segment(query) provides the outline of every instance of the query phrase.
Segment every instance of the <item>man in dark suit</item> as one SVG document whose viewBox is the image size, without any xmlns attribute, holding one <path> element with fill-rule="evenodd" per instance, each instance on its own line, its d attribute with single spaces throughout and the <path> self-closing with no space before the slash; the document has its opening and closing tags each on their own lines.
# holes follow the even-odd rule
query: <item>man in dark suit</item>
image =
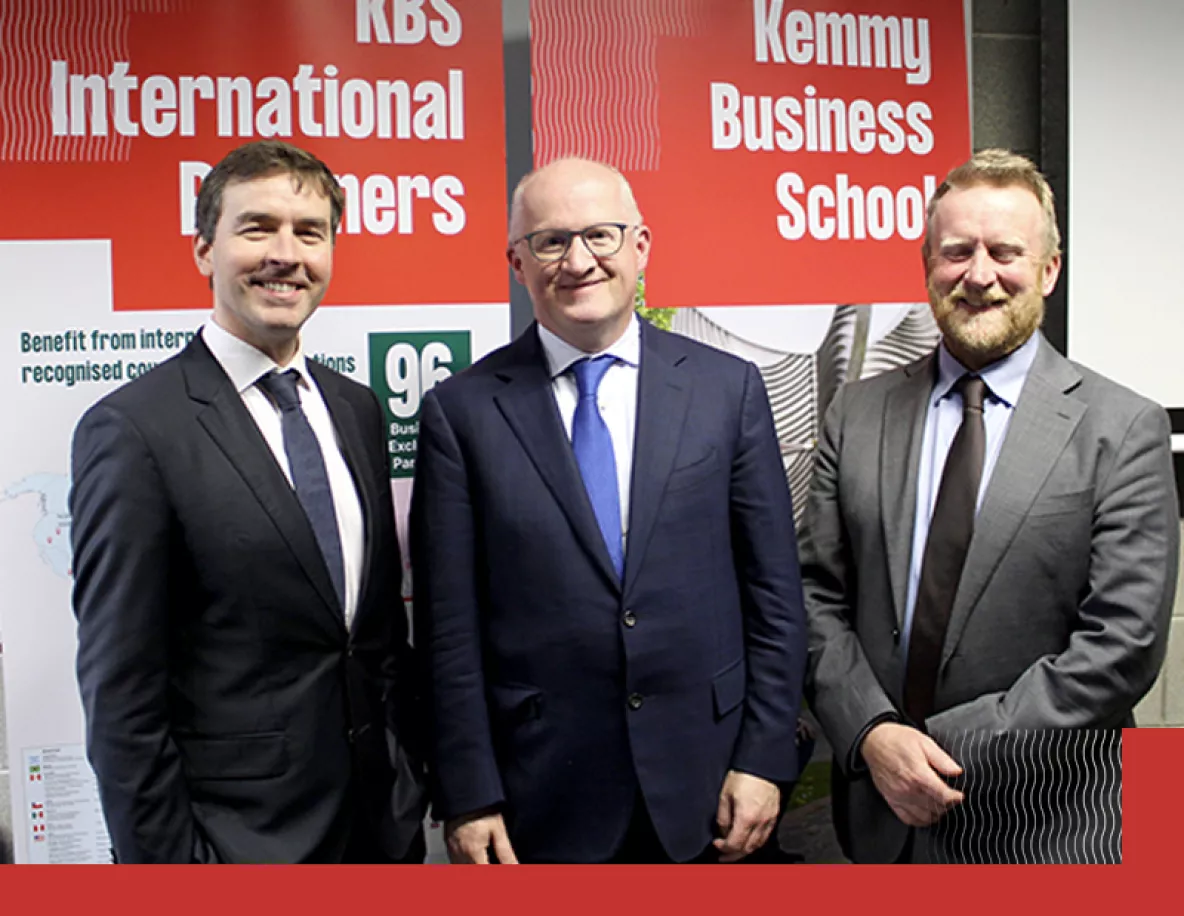
<svg viewBox="0 0 1184 916">
<path fill-rule="evenodd" d="M 435 816 L 445 819 L 450 857 L 461 862 L 509 861 L 682 861 L 713 857 L 733 861 L 760 847 L 776 823 L 780 786 L 796 777 L 795 728 L 805 656 L 804 616 L 789 495 L 763 384 L 754 365 L 639 322 L 633 314 L 633 295 L 652 238 L 623 176 L 602 164 L 567 158 L 525 177 L 513 197 L 508 258 L 531 296 L 537 322 L 514 342 L 433 389 L 424 399 L 412 507 L 412 548 L 417 636 L 429 667 Z"/>
<path fill-rule="evenodd" d="M 399 556 L 380 409 L 371 391 L 305 358 L 299 332 L 326 293 L 344 197 L 329 169 L 314 156 L 282 142 L 264 141 L 234 149 L 209 174 L 199 190 L 194 258 L 213 289 L 213 316 L 186 350 L 95 404 L 81 420 L 74 435 L 72 501 L 79 678 L 87 721 L 88 746 L 116 856 L 120 862 L 378 862 L 422 859 L 421 809 L 415 798 L 415 715 Z"/>
<path fill-rule="evenodd" d="M 842 388 L 828 411 L 809 502 L 802 568 L 810 621 L 809 697 L 835 753 L 834 819 L 846 853 L 857 861 L 884 862 L 925 858 L 917 828 L 935 825 L 964 795 L 947 781 L 963 769 L 949 751 L 969 735 L 1025 730 L 1114 729 L 1133 724 L 1132 709 L 1151 686 L 1162 663 L 1177 574 L 1179 526 L 1166 414 L 1159 406 L 1059 355 L 1037 331 L 1061 266 L 1060 243 L 1049 185 L 1029 161 L 1006 151 L 986 150 L 951 172 L 931 200 L 923 252 L 931 306 L 943 337 L 937 351 L 911 366 Z"/>
</svg>

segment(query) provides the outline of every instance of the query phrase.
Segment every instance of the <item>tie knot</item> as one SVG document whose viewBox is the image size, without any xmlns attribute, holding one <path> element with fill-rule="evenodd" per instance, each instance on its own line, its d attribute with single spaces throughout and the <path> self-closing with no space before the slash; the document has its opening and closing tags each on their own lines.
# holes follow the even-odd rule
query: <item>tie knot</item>
<svg viewBox="0 0 1184 916">
<path fill-rule="evenodd" d="M 282 411 L 287 411 L 300 408 L 299 391 L 298 393 L 299 373 L 295 370 L 268 372 L 257 381 L 257 385 L 261 388 L 272 398 Z"/>
<path fill-rule="evenodd" d="M 979 375 L 965 374 L 959 378 L 954 386 L 962 396 L 964 412 L 968 410 L 983 411 L 986 386 L 984 381 Z"/>
<path fill-rule="evenodd" d="M 612 355 L 603 355 L 598 357 L 582 359 L 573 364 L 572 369 L 576 379 L 580 398 L 595 397 L 600 383 L 608 370 L 616 360 Z"/>
</svg>

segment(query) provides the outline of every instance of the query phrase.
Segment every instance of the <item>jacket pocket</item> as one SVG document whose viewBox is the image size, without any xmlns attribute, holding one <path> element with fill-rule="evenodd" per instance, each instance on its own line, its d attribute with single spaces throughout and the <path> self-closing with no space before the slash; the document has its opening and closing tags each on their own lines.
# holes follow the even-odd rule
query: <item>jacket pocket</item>
<svg viewBox="0 0 1184 916">
<path fill-rule="evenodd" d="M 491 701 L 497 720 L 504 725 L 512 728 L 541 717 L 543 704 L 543 692 L 537 688 L 518 685 L 504 685 L 494 684 L 489 687 Z"/>
<path fill-rule="evenodd" d="M 722 718 L 741 704 L 745 700 L 746 684 L 746 669 L 742 657 L 714 676 L 712 684 L 715 712 L 717 720 Z"/>
<path fill-rule="evenodd" d="M 1038 497 L 1031 507 L 1028 514 L 1031 518 L 1053 517 L 1093 510 L 1094 492 L 1091 487 L 1080 491 L 1052 494 Z"/>
<path fill-rule="evenodd" d="M 210 737 L 176 735 L 175 740 L 183 758 L 185 772 L 192 779 L 263 779 L 281 775 L 289 768 L 289 758 L 286 740 L 282 732 L 263 733 Z"/>
<path fill-rule="evenodd" d="M 673 468 L 667 479 L 666 492 L 672 492 L 693 486 L 702 480 L 712 477 L 717 472 L 718 466 L 716 448 L 710 447 L 706 454 L 698 456 L 689 463 Z"/>
</svg>

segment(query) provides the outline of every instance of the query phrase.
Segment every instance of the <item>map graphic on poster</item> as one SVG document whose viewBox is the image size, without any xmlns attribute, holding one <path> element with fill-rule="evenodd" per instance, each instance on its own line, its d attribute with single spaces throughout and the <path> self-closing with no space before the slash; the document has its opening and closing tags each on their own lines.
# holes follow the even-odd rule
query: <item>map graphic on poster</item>
<svg viewBox="0 0 1184 916">
<path fill-rule="evenodd" d="M 42 560 L 59 576 L 66 578 L 72 576 L 72 555 L 70 543 L 70 517 L 67 502 L 70 484 L 68 475 L 44 473 L 30 475 L 4 489 L 4 498 L 12 499 L 31 494 L 37 497 L 41 515 L 33 527 L 31 534 Z"/>
</svg>

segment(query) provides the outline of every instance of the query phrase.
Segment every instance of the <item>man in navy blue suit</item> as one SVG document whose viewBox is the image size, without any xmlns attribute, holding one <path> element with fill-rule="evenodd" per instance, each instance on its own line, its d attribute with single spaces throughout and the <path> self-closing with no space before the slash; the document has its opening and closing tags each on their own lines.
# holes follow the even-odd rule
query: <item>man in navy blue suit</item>
<svg viewBox="0 0 1184 916">
<path fill-rule="evenodd" d="M 776 824 L 782 787 L 796 777 L 795 731 L 806 652 L 803 605 L 790 499 L 766 394 L 757 369 L 750 363 L 637 321 L 632 308 L 636 282 L 649 257 L 651 239 L 624 176 L 601 163 L 565 158 L 526 176 L 513 196 L 508 257 L 516 277 L 529 290 L 537 321 L 517 339 L 434 389 L 424 398 L 411 523 L 417 642 L 423 647 L 433 726 L 431 768 L 436 816 L 445 820 L 450 857 L 460 862 L 736 861 L 762 846 Z M 684 252 L 688 270 L 703 252 Z"/>
</svg>

